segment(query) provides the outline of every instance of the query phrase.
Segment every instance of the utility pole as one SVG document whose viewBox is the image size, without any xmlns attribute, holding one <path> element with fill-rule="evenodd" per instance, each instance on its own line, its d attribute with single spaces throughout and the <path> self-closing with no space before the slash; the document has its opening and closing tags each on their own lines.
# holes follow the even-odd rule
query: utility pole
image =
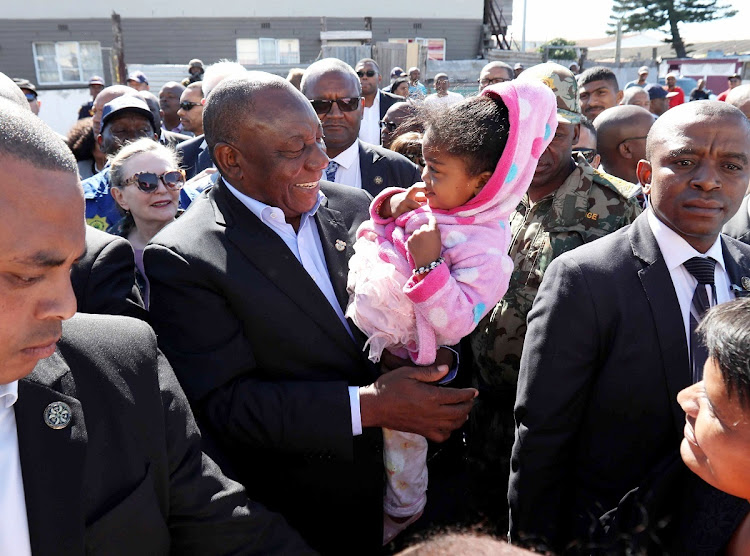
<svg viewBox="0 0 750 556">
<path fill-rule="evenodd" d="M 526 22 L 527 4 L 527 0 L 524 0 L 523 7 L 523 12 L 522 35 L 522 40 L 521 51 L 524 52 L 526 51 Z"/>
<path fill-rule="evenodd" d="M 124 56 L 124 46 L 120 15 L 113 11 L 111 18 L 112 22 L 113 38 L 112 58 L 113 64 L 114 82 L 120 84 L 124 84 L 126 77 L 126 66 Z"/>
<path fill-rule="evenodd" d="M 622 29 L 622 20 L 618 18 L 617 22 L 616 33 L 615 61 L 616 65 L 619 67 L 621 60 L 621 51 Z"/>
</svg>

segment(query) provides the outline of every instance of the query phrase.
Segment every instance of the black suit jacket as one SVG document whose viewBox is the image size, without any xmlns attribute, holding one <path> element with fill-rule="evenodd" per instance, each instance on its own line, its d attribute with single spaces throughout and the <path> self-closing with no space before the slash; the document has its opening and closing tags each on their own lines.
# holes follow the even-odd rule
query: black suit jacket
<svg viewBox="0 0 750 556">
<path fill-rule="evenodd" d="M 379 99 L 380 103 L 379 105 L 380 109 L 380 119 L 382 120 L 386 113 L 389 108 L 394 104 L 400 102 L 406 102 L 406 98 L 381 90 L 380 89 L 378 93 L 380 97 Z"/>
<path fill-rule="evenodd" d="M 204 140 L 204 135 L 200 135 L 182 142 L 177 145 L 176 150 L 180 158 L 180 167 L 185 171 L 187 180 L 190 179 L 202 171 L 213 166 L 208 147 L 202 148 Z"/>
<path fill-rule="evenodd" d="M 517 436 L 512 455 L 509 495 L 513 541 L 529 536 L 546 538 L 559 548 L 574 535 L 581 539 L 598 516 L 616 506 L 625 493 L 638 486 L 655 466 L 677 450 L 683 436 L 684 414 L 676 400 L 678 392 L 692 383 L 685 331 L 678 300 L 669 273 L 645 214 L 628 227 L 557 257 L 549 266 L 530 313 L 518 384 L 516 407 Z M 722 235 L 723 252 L 728 273 L 734 285 L 750 270 L 750 247 Z"/>
<path fill-rule="evenodd" d="M 745 197 L 737 213 L 723 228 L 723 233 L 724 233 L 747 244 L 750 244 L 750 214 L 748 211 L 748 207 L 750 200 L 750 196 L 745 196 Z"/>
<path fill-rule="evenodd" d="M 162 129 L 160 134 L 160 138 L 159 140 L 161 144 L 168 146 L 174 149 L 176 149 L 178 145 L 187 140 L 191 138 L 191 136 L 163 129 Z"/>
<path fill-rule="evenodd" d="M 362 187 L 374 197 L 384 189 L 388 187 L 400 187 L 407 188 L 416 183 L 421 181 L 421 172 L 415 164 L 402 155 L 390 150 L 358 140 L 359 146 L 360 168 Z"/>
<path fill-rule="evenodd" d="M 147 313 L 143 307 L 143 302 L 136 283 L 136 269 L 133 250 L 130 244 L 126 239 L 86 226 L 86 253 L 71 269 L 71 281 L 77 301 L 77 311 L 85 313 L 122 315 L 147 320 Z"/>
<path fill-rule="evenodd" d="M 289 554 L 310 552 L 280 516 L 270 513 L 259 505 L 248 501 L 240 486 L 222 476 L 217 466 L 200 451 L 200 437 L 187 402 L 165 358 L 157 351 L 156 338 L 147 324 L 135 319 L 95 315 L 78 315 L 63 325 L 63 336 L 54 355 L 38 363 L 30 375 L 19 381 L 19 398 L 14 406 L 32 552 L 37 555 L 228 554 Z M 73 420 L 64 428 L 56 430 L 46 425 L 43 416 L 48 404 L 61 401 L 69 405 Z"/>
<path fill-rule="evenodd" d="M 377 374 L 315 283 L 281 239 L 252 213 L 221 182 L 201 195 L 179 220 L 162 230 L 145 250 L 145 268 L 151 284 L 150 313 L 162 348 L 171 362 L 195 410 L 198 421 L 220 465 L 232 470 L 248 489 L 251 497 L 282 513 L 313 547 L 327 553 L 365 553 L 379 549 L 382 539 L 383 462 L 381 429 L 366 429 L 362 436 L 353 437 L 347 387 L 371 384 Z M 368 217 L 369 197 L 359 189 L 323 182 L 321 188 L 327 197 L 314 216 L 328 269 L 341 308 L 346 306 L 347 265 L 358 225 Z"/>
</svg>

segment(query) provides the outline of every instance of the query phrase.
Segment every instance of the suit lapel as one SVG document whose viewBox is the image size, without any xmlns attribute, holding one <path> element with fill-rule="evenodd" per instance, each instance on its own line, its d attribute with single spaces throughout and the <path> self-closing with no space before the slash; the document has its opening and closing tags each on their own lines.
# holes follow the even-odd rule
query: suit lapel
<svg viewBox="0 0 750 556">
<path fill-rule="evenodd" d="M 348 261 L 354 252 L 348 236 L 348 231 L 341 213 L 321 204 L 315 216 L 325 258 L 333 287 L 342 310 L 346 309 L 349 297 L 346 288 L 348 273 Z"/>
<path fill-rule="evenodd" d="M 676 430 L 681 438 L 684 424 L 684 413 L 677 402 L 677 394 L 691 383 L 691 375 L 687 344 L 680 306 L 669 272 L 645 215 L 633 223 L 628 231 L 634 255 L 647 264 L 638 273 L 646 296 L 651 307 L 651 315 L 655 324 L 662 365 L 665 376 L 669 398 Z"/>
<path fill-rule="evenodd" d="M 750 260 L 736 246 L 733 242 L 727 241 L 727 237 L 722 237 L 722 248 L 726 270 L 730 280 L 730 285 L 736 297 L 745 297 L 750 296 L 750 292 L 743 287 L 743 283 L 750 281 Z"/>
<path fill-rule="evenodd" d="M 382 157 L 374 150 L 365 148 L 360 140 L 359 142 L 359 158 L 362 188 L 374 197 L 382 190 L 385 178 L 381 174 L 387 168 L 381 168 L 376 164 Z"/>
<path fill-rule="evenodd" d="M 356 347 L 342 323 L 324 295 L 304 268 L 280 237 L 264 224 L 237 199 L 228 192 L 221 179 L 209 194 L 216 204 L 216 212 L 221 214 L 221 218 L 217 217 L 217 223 L 226 225 L 226 236 L 247 259 L 256 268 L 306 314 L 310 317 L 329 335 L 348 351 L 356 354 Z M 331 264 L 332 259 L 325 247 L 326 240 L 321 233 L 325 256 L 338 299 L 342 299 L 337 288 Z M 346 240 L 347 236 L 345 231 L 341 238 Z M 337 232 L 331 232 L 331 238 Z"/>
<path fill-rule="evenodd" d="M 39 362 L 30 376 L 19 381 L 19 398 L 15 406 L 19 446 L 32 553 L 37 554 L 82 554 L 84 549 L 85 518 L 83 504 L 83 473 L 85 466 L 87 435 L 82 406 L 75 397 L 75 386 L 67 365 L 58 350 L 53 356 Z M 67 427 L 57 430 L 51 428 L 45 423 L 44 412 L 47 405 L 59 401 L 66 403 L 72 410 L 72 421 Z"/>
</svg>

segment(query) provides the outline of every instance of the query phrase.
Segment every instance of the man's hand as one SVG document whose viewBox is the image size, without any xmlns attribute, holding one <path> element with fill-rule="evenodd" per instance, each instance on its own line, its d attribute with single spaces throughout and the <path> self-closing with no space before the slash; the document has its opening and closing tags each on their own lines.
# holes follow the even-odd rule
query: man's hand
<svg viewBox="0 0 750 556">
<path fill-rule="evenodd" d="M 360 395 L 360 412 L 363 427 L 382 427 L 419 434 L 433 441 L 440 442 L 447 440 L 451 432 L 465 423 L 477 392 L 474 388 L 459 389 L 440 387 L 430 384 L 437 382 L 449 372 L 448 365 L 432 366 L 427 367 L 403 367 L 381 375 L 375 383 L 359 389 Z"/>
<path fill-rule="evenodd" d="M 429 213 L 428 218 L 428 223 L 423 225 L 410 236 L 406 243 L 406 247 L 414 260 L 415 268 L 425 266 L 438 259 L 440 256 L 442 248 L 441 238 L 437 223 L 433 215 Z"/>
<path fill-rule="evenodd" d="M 384 218 L 396 218 L 405 213 L 419 208 L 426 203 L 426 198 L 425 194 L 426 186 L 422 183 L 418 183 L 411 186 L 410 188 L 403 192 L 395 194 L 386 199 L 381 206 L 380 215 Z"/>
</svg>

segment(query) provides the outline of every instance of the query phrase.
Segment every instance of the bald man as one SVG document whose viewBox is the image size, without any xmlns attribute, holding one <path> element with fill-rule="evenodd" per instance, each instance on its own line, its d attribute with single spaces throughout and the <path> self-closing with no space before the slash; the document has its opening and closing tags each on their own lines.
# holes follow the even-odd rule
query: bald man
<svg viewBox="0 0 750 556">
<path fill-rule="evenodd" d="M 543 539 L 556 553 L 573 540 L 586 543 L 597 516 L 610 509 L 666 461 L 679 458 L 678 451 L 686 424 L 685 414 L 676 400 L 680 390 L 701 379 L 700 351 L 691 342 L 691 305 L 699 283 L 689 270 L 695 263 L 709 266 L 708 275 L 715 283 L 713 305 L 735 298 L 733 284 L 741 289 L 741 277 L 750 275 L 750 247 L 720 234 L 722 226 L 739 208 L 750 174 L 750 123 L 738 109 L 721 102 L 703 101 L 679 105 L 666 113 L 652 126 L 647 139 L 647 157 L 638 164 L 638 180 L 650 196 L 650 208 L 628 227 L 555 258 L 548 267 L 530 314 L 519 374 L 516 409 L 517 436 L 513 451 L 509 494 L 512 540 Z M 663 500 L 676 538 L 667 538 L 659 553 L 684 554 L 699 546 L 705 554 L 719 553 L 750 507 L 746 501 L 735 499 L 697 481 Z M 664 533 L 655 526 L 663 516 L 646 515 L 647 507 L 636 507 L 637 524 L 647 535 Z"/>
<path fill-rule="evenodd" d="M 646 138 L 654 120 L 652 115 L 644 108 L 637 106 L 616 106 L 603 111 L 594 121 L 594 125 L 597 131 L 597 149 L 601 157 L 602 169 L 611 175 L 632 183 L 638 183 L 636 172 L 638 162 L 645 157 Z"/>
<path fill-rule="evenodd" d="M 747 193 L 737 213 L 724 227 L 723 232 L 750 245 L 750 182 Z M 726 102 L 741 110 L 746 117 L 750 120 L 750 84 L 739 86 L 731 90 L 727 96 Z"/>
<path fill-rule="evenodd" d="M 731 90 L 727 96 L 726 102 L 736 107 L 743 112 L 746 117 L 750 120 L 750 84 L 741 85 Z"/>
<path fill-rule="evenodd" d="M 622 105 L 634 105 L 639 106 L 647 110 L 650 110 L 650 98 L 648 92 L 641 87 L 636 86 L 632 86 L 624 90 L 623 97 L 619 104 Z"/>
</svg>

